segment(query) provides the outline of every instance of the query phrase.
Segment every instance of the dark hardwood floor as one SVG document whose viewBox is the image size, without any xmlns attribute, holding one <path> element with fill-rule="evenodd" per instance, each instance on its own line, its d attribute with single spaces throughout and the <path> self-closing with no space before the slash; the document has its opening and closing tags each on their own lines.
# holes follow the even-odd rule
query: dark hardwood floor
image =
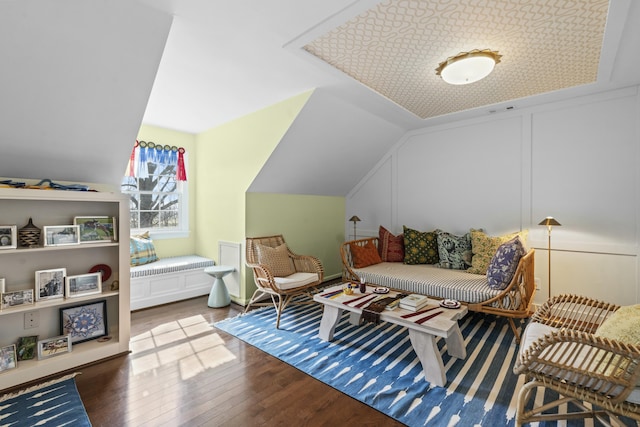
<svg viewBox="0 0 640 427">
<path fill-rule="evenodd" d="M 234 304 L 228 307 L 215 309 L 207 307 L 207 296 L 132 313 L 131 338 L 131 354 L 79 369 L 82 374 L 76 377 L 77 386 L 93 426 L 388 426 L 401 426 L 402 424 L 230 335 L 211 326 L 214 322 L 239 314 L 243 308 Z"/>
</svg>

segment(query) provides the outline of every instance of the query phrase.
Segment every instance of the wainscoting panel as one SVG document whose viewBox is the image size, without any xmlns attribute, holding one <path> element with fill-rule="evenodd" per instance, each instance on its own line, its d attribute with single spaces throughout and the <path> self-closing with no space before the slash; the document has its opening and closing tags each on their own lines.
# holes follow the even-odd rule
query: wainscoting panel
<svg viewBox="0 0 640 427">
<path fill-rule="evenodd" d="M 234 272 L 225 276 L 224 281 L 231 296 L 240 297 L 240 275 L 242 260 L 242 244 L 233 242 L 219 241 L 218 247 L 219 259 L 219 265 L 231 266 L 235 268 Z"/>
</svg>

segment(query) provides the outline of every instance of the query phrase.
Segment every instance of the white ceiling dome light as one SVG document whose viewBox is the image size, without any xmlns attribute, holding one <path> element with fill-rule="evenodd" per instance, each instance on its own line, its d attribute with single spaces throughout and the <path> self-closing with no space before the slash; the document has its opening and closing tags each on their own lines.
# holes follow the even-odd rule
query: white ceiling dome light
<svg viewBox="0 0 640 427">
<path fill-rule="evenodd" d="M 493 70 L 496 64 L 500 62 L 501 55 L 496 51 L 487 50 L 476 50 L 467 52 L 463 52 L 451 57 L 440 63 L 436 70 L 436 75 L 440 75 L 445 82 L 454 85 L 463 85 L 476 82 L 488 76 Z"/>
</svg>

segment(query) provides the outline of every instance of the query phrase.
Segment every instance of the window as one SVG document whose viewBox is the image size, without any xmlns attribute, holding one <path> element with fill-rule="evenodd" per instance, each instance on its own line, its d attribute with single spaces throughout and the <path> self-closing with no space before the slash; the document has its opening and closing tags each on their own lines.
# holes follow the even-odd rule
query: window
<svg viewBox="0 0 640 427">
<path fill-rule="evenodd" d="M 132 234 L 149 230 L 154 238 L 182 237 L 188 234 L 188 204 L 186 176 L 184 172 L 184 149 L 167 146 L 160 146 L 151 142 L 137 141 L 130 162 L 121 184 L 121 192 L 130 196 L 130 226 Z"/>
</svg>

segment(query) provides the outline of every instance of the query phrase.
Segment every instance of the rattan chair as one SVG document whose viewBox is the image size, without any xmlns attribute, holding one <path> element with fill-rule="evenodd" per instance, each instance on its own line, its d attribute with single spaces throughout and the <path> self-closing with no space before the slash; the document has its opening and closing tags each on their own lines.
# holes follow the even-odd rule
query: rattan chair
<svg viewBox="0 0 640 427">
<path fill-rule="evenodd" d="M 268 295 L 272 301 L 265 304 L 273 304 L 277 313 L 276 328 L 279 328 L 281 314 L 288 304 L 292 302 L 294 297 L 305 295 L 309 296 L 309 299 L 295 299 L 300 303 L 311 303 L 313 294 L 322 282 L 324 277 L 323 266 L 318 258 L 311 256 L 294 254 L 286 246 L 287 262 L 292 264 L 286 268 L 291 268 L 291 274 L 281 276 L 277 275 L 278 270 L 282 270 L 281 265 L 274 265 L 273 260 L 266 256 L 264 252 L 269 252 L 266 248 L 282 248 L 285 242 L 283 235 L 246 238 L 246 262 L 248 267 L 252 268 L 255 282 L 257 288 L 245 309 L 245 314 L 252 306 L 265 305 L 262 301 Z"/>
<path fill-rule="evenodd" d="M 640 377 L 640 346 L 626 343 L 594 335 L 598 327 L 617 310 L 619 306 L 575 295 L 563 295 L 551 298 L 534 313 L 524 332 L 519 356 L 514 368 L 514 373 L 526 375 L 526 382 L 518 394 L 515 426 L 525 423 L 563 419 L 596 418 L 605 425 L 625 426 L 618 416 L 625 416 L 640 422 L 640 389 L 637 384 Z M 556 391 L 560 395 L 558 399 L 529 410 L 524 409 L 537 386 Z M 558 406 L 570 402 L 577 406 L 579 411 L 561 414 L 551 414 L 547 412 Z"/>
</svg>

